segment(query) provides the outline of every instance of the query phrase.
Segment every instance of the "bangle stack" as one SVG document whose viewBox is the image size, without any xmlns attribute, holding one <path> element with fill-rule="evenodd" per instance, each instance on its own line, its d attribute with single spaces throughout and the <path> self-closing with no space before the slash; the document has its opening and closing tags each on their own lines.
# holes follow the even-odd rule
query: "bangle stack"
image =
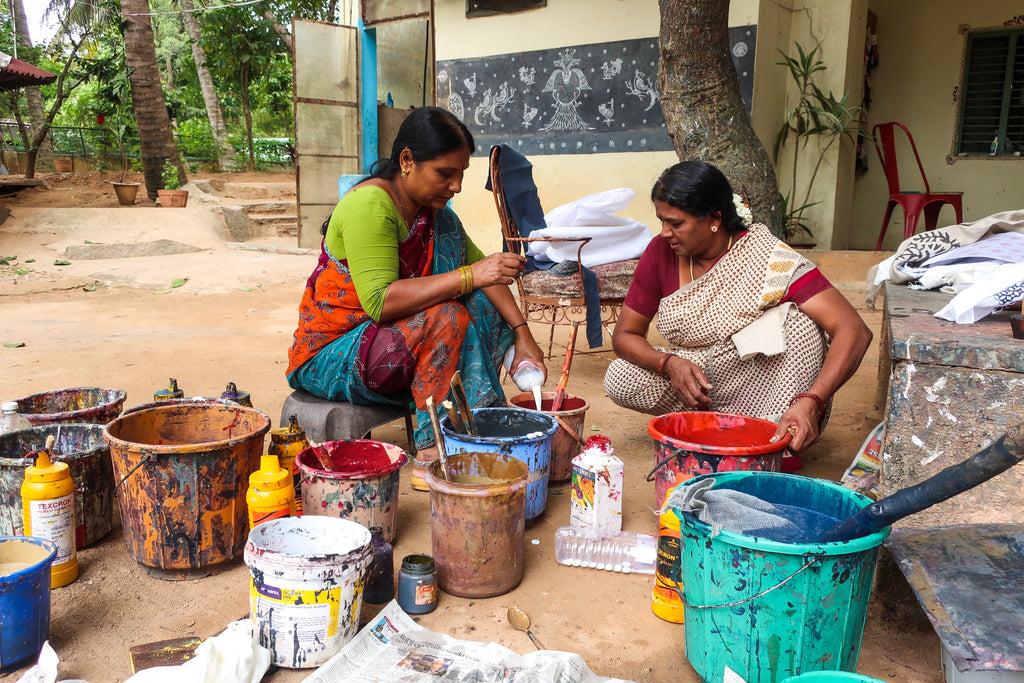
<svg viewBox="0 0 1024 683">
<path fill-rule="evenodd" d="M 470 266 L 463 266 L 458 269 L 460 276 L 460 287 L 459 296 L 463 296 L 472 292 L 474 288 L 473 275 Z"/>
<path fill-rule="evenodd" d="M 666 365 L 669 359 L 674 355 L 666 352 L 659 362 L 657 370 L 657 374 L 663 377 L 665 376 L 664 371 Z"/>
<path fill-rule="evenodd" d="M 817 418 L 820 423 L 825 414 L 826 405 L 823 399 L 815 394 L 807 392 L 795 394 L 788 405 L 792 406 L 798 399 L 807 398 L 813 400 L 816 404 L 818 408 L 818 416 Z"/>
</svg>

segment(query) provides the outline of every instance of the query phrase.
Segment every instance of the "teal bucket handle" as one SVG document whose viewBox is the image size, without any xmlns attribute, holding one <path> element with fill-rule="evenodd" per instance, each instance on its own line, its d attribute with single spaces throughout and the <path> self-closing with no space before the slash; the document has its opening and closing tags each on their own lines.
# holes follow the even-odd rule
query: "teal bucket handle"
<svg viewBox="0 0 1024 683">
<path fill-rule="evenodd" d="M 761 597 L 781 587 L 804 571 L 812 567 L 820 565 L 824 555 L 816 553 L 808 553 L 804 555 L 805 563 L 797 570 L 773 586 L 747 598 L 729 603 L 714 605 L 693 605 L 687 601 L 677 582 L 673 587 L 686 607 L 699 610 L 727 608 L 735 607 L 746 603 Z"/>
</svg>

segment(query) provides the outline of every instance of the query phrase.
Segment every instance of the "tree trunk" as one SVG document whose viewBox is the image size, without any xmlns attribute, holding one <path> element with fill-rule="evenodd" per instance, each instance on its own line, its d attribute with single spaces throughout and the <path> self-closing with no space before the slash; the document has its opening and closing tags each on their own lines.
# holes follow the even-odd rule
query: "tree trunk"
<svg viewBox="0 0 1024 683">
<path fill-rule="evenodd" d="M 201 43 L 201 33 L 194 13 L 192 0 L 183 0 L 184 17 L 187 30 L 191 39 L 193 59 L 196 65 L 198 78 L 207 114 L 215 140 L 217 160 L 219 169 L 224 172 L 229 169 L 234 160 L 233 150 L 229 145 L 225 126 L 219 104 L 219 99 L 207 65 L 207 58 L 206 53 Z"/>
<path fill-rule="evenodd" d="M 736 71 L 730 56 L 728 29 L 729 0 L 660 0 L 660 62 L 658 83 L 662 109 L 675 151 L 681 160 L 700 159 L 717 165 L 730 181 L 736 193 L 747 198 L 755 221 L 768 225 L 774 234 L 782 237 L 784 229 L 782 202 L 773 165 L 768 154 L 752 127 L 741 98 Z"/>
<path fill-rule="evenodd" d="M 157 199 L 157 190 L 163 188 L 162 169 L 168 159 L 181 172 L 182 166 L 172 134 L 167 108 L 161 84 L 150 17 L 144 15 L 150 11 L 147 0 L 121 0 L 122 10 L 126 16 L 125 27 L 125 51 L 131 86 L 132 103 L 138 129 L 144 178 L 149 199 Z"/>
<path fill-rule="evenodd" d="M 54 170 L 52 143 L 47 135 L 42 141 L 36 154 L 26 155 L 29 161 L 26 165 L 26 178 L 34 178 L 37 164 L 46 170 Z M 42 124 L 45 115 L 43 105 L 42 95 L 38 86 L 30 86 L 25 88 L 26 99 L 30 124 L 34 127 L 33 134 Z M 19 46 L 31 52 L 32 46 L 26 15 L 24 9 L 23 0 L 13 0 L 12 7 L 18 29 L 16 36 Z"/>
<path fill-rule="evenodd" d="M 255 172 L 254 144 L 253 139 L 252 120 L 250 103 L 249 82 L 249 67 L 244 65 L 241 69 L 241 96 L 246 132 L 249 159 L 248 168 L 249 172 Z"/>
<path fill-rule="evenodd" d="M 271 23 L 273 29 L 281 41 L 286 46 L 290 53 L 294 53 L 292 38 L 291 34 L 282 26 L 273 13 L 269 10 L 265 10 L 263 17 Z"/>
</svg>

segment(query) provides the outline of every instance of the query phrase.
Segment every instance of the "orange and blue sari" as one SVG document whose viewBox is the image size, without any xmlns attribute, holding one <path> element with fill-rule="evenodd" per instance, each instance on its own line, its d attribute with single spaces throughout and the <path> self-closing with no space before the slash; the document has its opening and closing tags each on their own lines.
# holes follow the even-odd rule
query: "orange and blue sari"
<svg viewBox="0 0 1024 683">
<path fill-rule="evenodd" d="M 419 313 L 382 324 L 371 319 L 359 302 L 347 263 L 332 256 L 322 242 L 320 258 L 305 287 L 286 373 L 289 385 L 325 399 L 365 405 L 414 403 L 417 409 L 416 448 L 433 446 L 434 438 L 424 404 L 430 395 L 438 405 L 449 394 L 451 377 L 459 370 L 472 408 L 505 404 L 498 372 L 504 355 L 513 342 L 513 333 L 481 290 L 432 306 Z M 458 218 L 449 208 L 421 212 L 408 236 L 399 244 L 399 278 L 412 278 L 452 271 L 465 264 L 467 238 Z"/>
</svg>

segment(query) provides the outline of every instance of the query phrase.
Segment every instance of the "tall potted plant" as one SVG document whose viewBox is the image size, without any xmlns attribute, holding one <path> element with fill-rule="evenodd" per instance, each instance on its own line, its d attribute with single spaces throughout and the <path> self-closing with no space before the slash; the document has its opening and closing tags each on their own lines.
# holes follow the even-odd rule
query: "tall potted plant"
<svg viewBox="0 0 1024 683">
<path fill-rule="evenodd" d="M 127 126 L 123 122 L 119 122 L 116 128 L 111 127 L 111 131 L 113 135 L 121 157 L 122 162 L 120 179 L 116 182 L 112 182 L 116 196 L 120 205 L 128 206 L 133 204 L 136 198 L 138 189 L 141 183 L 135 182 L 126 182 L 125 178 L 128 167 L 128 159 L 123 142 L 123 137 Z"/>
<path fill-rule="evenodd" d="M 785 238 L 791 244 L 803 244 L 814 238 L 805 214 L 807 210 L 821 202 L 812 200 L 816 178 L 827 153 L 833 145 L 844 137 L 856 143 L 857 139 L 865 136 L 860 126 L 862 107 L 847 105 L 848 93 L 838 98 L 832 91 L 824 92 L 814 82 L 814 74 L 828 69 L 819 56 L 820 44 L 807 53 L 800 44 L 796 42 L 797 58 L 791 57 L 781 51 L 784 61 L 776 63 L 786 67 L 798 90 L 798 97 L 794 106 L 786 112 L 786 119 L 776 135 L 773 151 L 773 159 L 777 165 L 783 149 L 792 135 L 793 149 L 790 187 L 783 199 Z M 804 168 L 811 167 L 811 172 L 802 185 L 798 185 L 798 172 L 801 168 L 801 153 L 813 138 L 817 138 L 816 159 L 812 156 L 813 165 L 803 158 Z"/>
</svg>

